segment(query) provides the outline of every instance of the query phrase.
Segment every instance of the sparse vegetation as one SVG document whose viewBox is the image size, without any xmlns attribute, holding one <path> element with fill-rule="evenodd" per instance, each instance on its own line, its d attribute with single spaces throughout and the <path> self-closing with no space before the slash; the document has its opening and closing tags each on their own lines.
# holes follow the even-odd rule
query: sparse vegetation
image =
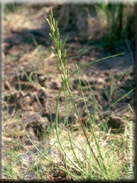
<svg viewBox="0 0 137 183">
<path fill-rule="evenodd" d="M 8 20 L 11 30 L 5 29 L 4 40 L 5 49 L 3 50 L 5 67 L 3 86 L 3 123 L 2 128 L 3 158 L 2 162 L 4 179 L 18 180 L 19 179 L 26 180 L 30 179 L 41 180 L 114 180 L 129 179 L 129 171 L 130 163 L 134 161 L 134 142 L 132 134 L 134 129 L 134 123 L 135 119 L 133 105 L 133 92 L 135 88 L 133 78 L 132 49 L 129 43 L 126 51 L 126 45 L 122 51 L 113 51 L 114 54 L 108 51 L 111 46 L 102 46 L 102 42 L 94 41 L 90 44 L 86 43 L 81 45 L 81 37 L 75 38 L 79 40 L 77 45 L 73 40 L 76 34 L 69 34 L 60 33 L 58 23 L 53 15 L 53 10 L 54 6 L 43 5 L 38 7 L 29 5 L 31 15 L 26 13 L 28 24 L 24 23 L 27 28 L 29 23 L 28 19 L 32 20 L 29 26 L 31 26 L 37 15 L 41 21 L 41 15 L 46 13 L 47 21 L 50 28 L 50 34 L 49 34 L 52 44 L 46 35 L 44 39 L 47 39 L 47 46 L 43 40 L 43 32 L 38 30 L 30 30 L 29 35 L 29 41 L 23 40 L 23 31 L 19 35 L 14 33 L 16 27 L 12 28 L 12 24 L 9 20 L 11 15 L 14 16 L 19 13 L 23 14 L 19 6 L 9 8 L 8 5 L 5 10 L 4 28 Z M 100 5 L 95 6 L 96 10 L 102 9 L 106 14 L 111 10 L 107 6 Z M 131 64 L 126 63 L 125 55 L 128 49 Z M 115 40 L 116 34 L 109 37 L 109 45 Z M 18 43 L 14 40 L 16 35 L 21 36 Z M 115 7 L 115 11 L 121 11 L 121 6 Z M 120 39 L 123 32 L 120 27 L 119 32 Z M 88 13 L 91 7 L 85 6 Z M 27 5 L 22 5 L 22 9 L 27 8 Z M 134 180 L 134 172 L 130 178 Z M 7 39 L 8 34 L 12 37 Z M 120 16 L 118 12 L 116 19 Z M 18 47 L 16 53 L 16 43 Z M 120 60 L 123 65 L 119 65 Z M 18 24 L 19 29 L 22 26 Z M 51 54 L 50 46 L 53 52 Z M 114 62 L 118 64 L 113 66 Z M 72 7 L 69 5 L 67 9 Z M 65 28 L 67 31 L 67 23 Z M 18 49 L 23 45 L 22 49 Z M 102 69 L 106 66 L 106 70 Z"/>
</svg>

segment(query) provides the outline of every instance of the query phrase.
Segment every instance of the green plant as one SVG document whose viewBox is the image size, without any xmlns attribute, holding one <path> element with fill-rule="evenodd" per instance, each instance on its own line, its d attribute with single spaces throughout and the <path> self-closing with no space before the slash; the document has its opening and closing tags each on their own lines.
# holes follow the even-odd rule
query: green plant
<svg viewBox="0 0 137 183">
<path fill-rule="evenodd" d="M 97 103 L 95 96 L 91 97 L 91 101 L 92 101 L 95 107 L 94 113 L 94 117 L 92 119 L 90 113 L 90 112 L 87 107 L 87 102 L 84 95 L 83 91 L 81 87 L 80 79 L 79 78 L 79 82 L 81 90 L 82 98 L 84 102 L 85 108 L 87 112 L 89 121 L 91 126 L 91 132 L 95 141 L 95 145 L 97 149 L 96 153 L 94 152 L 92 147 L 87 133 L 80 116 L 78 109 L 76 105 L 68 82 L 69 78 L 73 76 L 75 73 L 79 73 L 79 70 L 83 69 L 89 66 L 90 65 L 105 59 L 111 58 L 122 55 L 124 53 L 103 58 L 103 59 L 96 60 L 93 62 L 86 65 L 81 66 L 74 71 L 73 73 L 69 74 L 69 71 L 67 67 L 67 60 L 66 53 L 67 55 L 67 50 L 63 48 L 63 42 L 61 38 L 60 40 L 60 35 L 58 26 L 58 22 L 54 19 L 53 15 L 53 11 L 52 10 L 50 16 L 49 14 L 49 19 L 47 19 L 47 21 L 50 27 L 51 33 L 49 33 L 49 35 L 51 39 L 54 44 L 54 48 L 52 45 L 51 47 L 53 52 L 58 58 L 60 63 L 56 65 L 59 72 L 60 72 L 63 84 L 63 88 L 65 100 L 65 118 L 64 122 L 67 123 L 68 116 L 67 105 L 66 95 L 69 94 L 72 103 L 80 125 L 88 146 L 91 152 L 92 156 L 92 159 L 98 164 L 93 164 L 94 171 L 98 171 L 97 177 L 95 178 L 100 177 L 101 173 L 102 174 L 104 179 L 110 178 L 109 172 L 113 177 L 113 173 L 111 169 L 111 162 L 109 162 L 109 168 L 106 168 L 104 157 L 102 153 L 98 138 L 96 138 L 94 125 L 96 120 L 95 116 L 97 112 L 100 116 L 99 106 L 98 101 Z M 59 120 L 58 116 L 59 100 L 62 89 L 61 88 L 59 95 L 56 107 L 56 117 L 55 121 L 56 127 L 56 131 L 58 142 L 64 154 L 69 160 L 76 168 L 80 172 L 83 174 L 83 178 L 84 180 L 88 177 L 92 179 L 94 179 L 94 172 L 93 175 L 89 169 L 87 173 L 87 171 L 83 165 L 81 163 L 77 155 L 73 146 L 73 141 L 71 135 L 71 134 L 68 129 L 68 138 L 74 157 L 76 158 L 77 164 L 68 156 L 64 148 L 60 139 L 60 134 L 58 124 L 58 120 Z M 113 76 L 111 79 L 110 96 L 110 100 L 116 86 L 113 82 Z M 121 98 L 117 100 L 112 104 L 111 104 L 109 108 L 110 108 L 123 98 L 125 97 L 134 90 L 135 89 L 133 89 Z M 75 177 L 76 179 L 77 175 L 72 173 L 67 169 L 61 169 L 70 176 Z M 117 179 L 118 175 L 118 171 L 120 170 L 116 170 L 115 172 L 115 176 Z M 119 81 L 123 78 L 126 73 L 125 71 L 124 74 L 119 78 L 118 79 Z M 88 164 L 91 160 L 87 158 L 86 160 Z M 110 154 L 108 154 L 106 158 L 110 156 Z M 98 151 L 98 155 L 96 154 Z M 114 162 L 114 158 L 112 162 Z"/>
<path fill-rule="evenodd" d="M 107 24 L 108 34 L 108 41 L 112 43 L 113 42 L 119 41 L 124 38 L 127 37 L 132 39 L 134 37 L 134 33 L 133 29 L 134 25 L 134 14 L 133 12 L 134 8 L 134 4 L 127 4 L 121 3 L 117 4 L 111 3 L 106 4 L 102 3 L 104 4 L 98 4 L 97 7 L 99 8 L 105 13 L 107 20 L 108 26 Z M 130 23 L 130 27 L 129 25 Z"/>
<path fill-rule="evenodd" d="M 49 35 L 55 46 L 56 47 L 51 47 L 54 54 L 57 54 L 58 58 L 60 62 L 60 65 L 57 65 L 57 68 L 59 71 L 60 72 L 63 83 L 64 86 L 67 90 L 70 96 L 75 111 L 84 134 L 85 138 L 90 149 L 93 154 L 96 161 L 99 167 L 102 168 L 100 163 L 94 152 L 92 146 L 91 148 L 90 142 L 87 136 L 86 131 L 81 119 L 76 105 L 71 91 L 68 83 L 69 71 L 66 67 L 67 65 L 67 60 L 66 56 L 67 52 L 66 48 L 64 51 L 62 48 L 62 39 L 60 39 L 60 35 L 58 26 L 58 22 L 56 21 L 55 20 L 53 16 L 53 12 L 51 9 L 51 13 L 50 15 L 48 20 L 47 18 L 47 21 L 50 27 L 51 33 L 49 33 Z M 106 170 L 105 164 L 104 167 Z"/>
<path fill-rule="evenodd" d="M 52 180 L 55 178 L 57 181 L 57 176 L 61 175 L 60 172 L 64 172 L 65 176 L 60 177 L 64 180 L 82 180 L 93 179 L 91 180 L 103 179 L 110 180 L 125 179 L 128 174 L 128 167 L 131 160 L 127 157 L 129 153 L 128 143 L 130 131 L 130 118 L 124 116 L 126 110 L 123 109 L 122 114 L 128 124 L 124 133 L 114 136 L 109 129 L 107 131 L 103 119 L 102 106 L 100 106 L 100 101 L 94 92 L 94 88 L 96 89 L 97 85 L 95 84 L 93 89 L 90 82 L 81 83 L 81 79 L 79 72 L 81 69 L 85 69 L 90 65 L 99 62 L 104 59 L 100 59 L 84 65 L 80 64 L 73 73 L 67 74 L 67 69 L 69 62 L 65 67 L 67 83 L 74 74 L 78 74 L 79 86 L 79 91 L 81 91 L 81 96 L 76 96 L 82 103 L 82 108 L 78 105 L 77 107 L 81 118 L 83 113 L 81 115 L 81 109 L 86 111 L 86 120 L 83 122 L 87 136 L 92 147 L 101 166 L 100 168 L 95 159 L 86 141 L 80 126 L 79 123 L 73 123 L 73 120 L 69 123 L 69 114 L 74 108 L 69 108 L 69 103 L 70 97 L 65 83 L 64 83 L 61 91 L 64 95 L 65 110 L 64 115 L 61 110 L 61 116 L 58 112 L 60 105 L 60 98 L 58 97 L 56 108 L 56 120 L 53 119 L 53 124 L 52 128 L 50 127 L 50 133 L 45 132 L 46 137 L 42 141 L 38 141 L 33 138 L 32 130 L 27 128 L 26 125 L 20 116 L 20 111 L 17 111 L 19 115 L 15 117 L 16 107 L 12 114 L 8 112 L 12 104 L 15 100 L 16 93 L 13 91 L 13 97 L 11 92 L 13 90 L 12 81 L 9 85 L 8 78 L 5 78 L 5 82 L 7 91 L 4 95 L 7 105 L 7 111 L 3 111 L 3 144 L 4 144 L 2 165 L 3 163 L 3 179 L 33 179 Z M 37 62 L 42 60 L 50 62 L 49 53 L 51 58 L 55 54 L 50 54 L 49 49 L 44 49 L 34 40 L 36 48 L 32 53 L 28 45 L 27 54 L 32 57 L 34 68 L 30 73 L 23 70 L 23 79 L 17 71 L 17 80 L 20 91 L 24 90 L 24 87 L 31 86 L 35 87 L 39 89 L 42 85 L 39 82 L 39 75 L 45 76 L 46 72 L 40 72 L 40 66 L 37 67 Z M 117 82 L 122 80 L 127 72 L 120 76 L 117 80 L 113 82 L 113 76 L 112 79 L 112 86 L 107 95 L 111 98 L 115 90 L 118 90 Z M 88 45 L 83 48 L 83 44 L 81 49 L 79 51 L 77 56 L 80 60 L 81 55 L 87 51 L 89 53 L 90 49 L 94 49 L 93 46 L 88 49 Z M 117 101 L 117 99 L 109 104 L 113 103 L 112 107 L 118 102 L 128 95 L 134 89 L 125 95 L 122 93 Z M 101 122 L 104 128 L 102 131 L 99 126 Z M 59 66 L 60 72 L 62 75 L 62 68 L 60 63 Z M 62 56 L 64 52 L 63 45 L 61 52 Z M 53 111 L 48 111 L 48 114 L 52 115 Z M 113 56 L 103 58 L 105 59 L 115 57 Z M 101 112 L 102 118 L 98 118 L 98 117 Z M 104 163 L 107 170 L 107 172 L 103 166 Z M 132 114 L 134 110 L 130 107 Z M 5 56 L 10 58 L 10 54 Z M 89 107 L 93 105 L 93 110 Z M 62 45 L 65 43 L 62 40 Z M 19 123 L 21 119 L 22 124 Z M 53 49 L 57 52 L 56 48 Z M 35 54 L 37 59 L 34 58 Z M 87 92 L 89 95 L 86 97 Z M 27 143 L 29 139 L 30 143 Z M 77 105 L 76 100 L 75 103 Z"/>
</svg>

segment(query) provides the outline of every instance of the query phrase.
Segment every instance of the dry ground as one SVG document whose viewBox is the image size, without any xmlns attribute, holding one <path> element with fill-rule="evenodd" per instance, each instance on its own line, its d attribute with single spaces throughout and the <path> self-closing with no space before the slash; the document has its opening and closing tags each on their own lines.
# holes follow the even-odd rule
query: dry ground
<svg viewBox="0 0 137 183">
<path fill-rule="evenodd" d="M 54 121 L 56 112 L 55 109 L 58 93 L 61 87 L 61 78 L 56 68 L 58 62 L 57 58 L 53 55 L 50 48 L 51 42 L 48 35 L 49 30 L 46 19 L 52 6 L 40 6 L 24 5 L 16 8 L 15 11 L 5 11 L 3 15 L 3 83 L 2 93 L 3 111 L 2 136 L 3 150 L 3 178 L 10 179 L 32 179 L 61 180 L 71 178 L 55 166 L 64 167 L 63 160 L 64 156 L 57 141 L 56 132 L 54 128 Z M 100 140 L 102 151 L 105 151 L 106 147 L 110 148 L 110 154 L 112 144 L 115 144 L 115 154 L 117 162 L 113 168 L 124 165 L 128 168 L 129 162 L 128 155 L 129 151 L 128 146 L 129 121 L 134 121 L 134 94 L 133 92 L 118 102 L 111 108 L 107 110 L 110 105 L 130 91 L 135 85 L 133 68 L 129 70 L 122 80 L 118 82 L 118 78 L 134 63 L 133 53 L 133 48 L 128 40 L 123 43 L 115 45 L 107 45 L 101 38 L 101 33 L 96 40 L 96 30 L 92 30 L 89 36 L 85 36 L 80 26 L 74 27 L 69 27 L 66 23 L 65 27 L 60 27 L 62 39 L 68 36 L 65 47 L 67 48 L 68 66 L 72 73 L 76 68 L 76 64 L 80 66 L 101 58 L 124 52 L 124 55 L 99 62 L 80 71 L 81 84 L 86 98 L 90 101 L 92 95 L 89 87 L 85 83 L 89 83 L 100 107 L 99 106 L 100 116 L 98 112 L 94 117 L 94 105 L 91 101 L 88 105 L 88 108 L 97 125 L 95 134 Z M 79 126 L 71 104 L 69 104 L 69 121 L 73 130 L 72 136 L 75 141 L 76 152 L 80 157 L 82 162 L 84 157 L 81 153 L 85 147 L 80 146 L 83 141 L 84 146 L 84 138 Z M 79 81 L 76 73 L 69 81 L 74 97 L 84 123 L 88 118 L 86 113 L 78 84 Z M 69 145 L 67 147 L 67 128 L 63 123 L 65 115 L 64 108 L 64 100 L 62 95 L 59 105 L 60 138 L 64 139 L 62 142 L 72 157 Z M 109 131 L 104 132 L 100 127 L 101 122 L 108 122 Z M 38 149 L 42 151 L 45 147 L 49 147 L 44 152 L 48 153 L 45 158 L 39 155 Z M 92 140 L 94 149 L 96 149 L 94 140 L 88 126 L 88 134 Z M 112 132 L 119 127 L 123 124 L 122 130 L 117 134 Z M 110 87 L 116 85 L 116 88 L 110 97 Z M 54 164 L 47 161 L 46 157 L 53 160 Z M 125 174 L 123 173 L 120 178 L 124 178 Z M 55 10 L 57 16 L 59 10 Z M 34 145 L 38 146 L 37 151 Z M 76 24 L 79 25 L 78 18 Z"/>
</svg>

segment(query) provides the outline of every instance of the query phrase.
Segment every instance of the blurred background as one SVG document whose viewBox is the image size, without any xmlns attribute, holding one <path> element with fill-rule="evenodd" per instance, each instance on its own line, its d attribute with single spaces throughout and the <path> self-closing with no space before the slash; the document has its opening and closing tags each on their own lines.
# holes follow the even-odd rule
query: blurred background
<svg viewBox="0 0 137 183">
<path fill-rule="evenodd" d="M 61 33 L 75 32 L 76 36 L 84 43 L 84 41 L 89 41 L 100 39 L 106 44 L 110 44 L 114 43 L 116 45 L 127 39 L 131 41 L 129 42 L 134 45 L 135 29 L 135 23 L 134 4 L 114 4 L 116 3 L 110 4 L 80 4 L 63 4 L 61 5 L 57 4 L 53 5 L 43 4 L 21 4 L 13 3 L 11 4 L 7 4 L 3 5 L 3 12 L 5 15 L 4 17 L 10 13 L 19 12 L 17 13 L 24 11 L 22 16 L 22 12 L 20 15 L 12 17 L 4 28 L 4 32 L 6 35 L 6 29 L 8 29 L 8 34 L 15 31 L 20 31 L 21 26 L 19 23 L 27 24 L 27 25 L 23 27 L 23 31 L 27 31 L 29 29 L 31 34 L 36 34 L 40 36 L 48 36 L 45 30 L 47 26 L 46 19 L 48 15 L 51 8 L 53 9 L 54 13 L 55 19 L 58 20 Z M 31 23 L 36 25 L 28 25 L 26 21 L 30 18 L 31 19 Z M 13 28 L 7 26 L 14 22 L 14 26 L 14 30 L 9 30 Z M 29 15 L 24 23 L 25 14 Z M 33 18 L 29 16 L 34 13 Z M 38 28 L 32 28 L 36 26 Z M 19 17 L 20 21 L 17 20 Z"/>
</svg>

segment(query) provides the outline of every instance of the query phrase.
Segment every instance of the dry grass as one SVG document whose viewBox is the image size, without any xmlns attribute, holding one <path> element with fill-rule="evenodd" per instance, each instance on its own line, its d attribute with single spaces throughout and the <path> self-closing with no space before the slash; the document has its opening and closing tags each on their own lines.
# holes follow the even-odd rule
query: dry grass
<svg viewBox="0 0 137 183">
<path fill-rule="evenodd" d="M 131 150 L 129 146 L 132 139 L 128 136 L 131 134 L 130 121 L 135 119 L 134 113 L 131 107 L 128 108 L 129 116 L 126 116 L 127 111 L 123 112 L 123 118 L 125 118 L 125 133 L 113 134 L 110 128 L 107 132 L 102 130 L 98 124 L 94 123 L 94 133 L 100 145 L 100 150 L 104 159 L 104 162 L 107 168 L 108 176 L 104 174 L 98 169 L 90 152 L 81 129 L 77 122 L 68 129 L 68 127 L 62 123 L 59 124 L 59 138 L 66 154 L 62 150 L 58 141 L 55 126 L 53 125 L 45 135 L 44 141 L 38 141 L 37 137 L 36 137 L 32 128 L 27 128 L 23 122 L 21 117 L 19 117 L 21 111 L 14 111 L 11 115 L 5 110 L 3 110 L 2 137 L 2 147 L 3 145 L 2 153 L 3 179 L 17 180 L 19 179 L 28 180 L 32 179 L 41 180 L 76 180 L 80 179 L 84 180 L 88 178 L 97 180 L 98 179 L 109 179 L 114 180 L 125 179 L 128 175 L 128 169 L 130 165 L 130 159 L 129 155 Z M 19 44 L 15 45 L 16 39 L 11 40 L 14 42 L 5 44 L 5 51 L 7 46 L 13 46 L 3 55 L 4 59 L 4 71 L 3 92 L 3 98 L 14 91 L 19 92 L 15 88 L 14 82 L 11 81 L 12 76 L 16 76 L 16 71 L 21 74 L 20 65 L 25 69 L 23 70 L 30 68 L 30 73 L 34 72 L 33 68 L 37 68 L 37 71 L 43 76 L 44 74 L 49 77 L 46 82 L 48 86 L 46 89 L 48 94 L 58 93 L 58 90 L 53 91 L 49 86 L 51 76 L 51 81 L 60 80 L 59 74 L 55 68 L 55 64 L 59 61 L 51 54 L 50 48 L 40 44 L 36 41 L 31 44 L 21 42 L 22 37 L 19 36 Z M 43 25 L 51 7 L 43 7 L 42 9 L 38 9 L 37 11 L 30 6 L 23 6 L 22 9 L 20 8 L 13 12 L 7 11 L 3 18 L 3 27 L 4 31 L 3 38 L 14 36 L 16 31 L 18 32 L 24 30 L 31 30 L 39 28 Z M 92 56 L 88 56 L 84 55 L 83 46 L 71 43 L 68 52 L 69 57 L 68 64 L 71 72 L 75 71 L 74 64 L 74 57 L 71 56 L 77 56 L 78 61 L 85 65 L 88 61 L 95 60 L 99 55 L 101 51 L 97 51 L 91 47 L 85 46 L 85 50 L 88 52 L 92 51 Z M 99 156 L 94 138 L 90 128 L 85 129 L 92 147 L 99 158 Z M 24 89 L 23 93 L 31 92 L 37 93 L 37 87 L 34 87 L 29 90 Z M 3 106 L 8 106 L 8 102 L 3 102 Z M 97 91 L 101 85 L 101 84 L 95 87 Z M 72 150 L 72 145 L 75 152 L 76 156 Z M 73 55 L 73 47 L 76 54 Z M 102 121 L 98 121 L 98 123 L 105 123 Z M 27 80 L 30 85 L 35 85 L 31 83 Z M 72 137 L 70 142 L 69 134 Z M 101 70 L 96 70 L 102 74 Z M 134 152 L 132 159 L 134 162 Z M 103 79 L 103 75 L 99 78 Z M 28 7 L 31 9 L 28 12 Z M 97 78 L 96 75 L 92 78 Z M 50 40 L 46 40 L 47 43 Z M 133 150 L 134 148 L 134 142 L 133 144 Z"/>
</svg>

